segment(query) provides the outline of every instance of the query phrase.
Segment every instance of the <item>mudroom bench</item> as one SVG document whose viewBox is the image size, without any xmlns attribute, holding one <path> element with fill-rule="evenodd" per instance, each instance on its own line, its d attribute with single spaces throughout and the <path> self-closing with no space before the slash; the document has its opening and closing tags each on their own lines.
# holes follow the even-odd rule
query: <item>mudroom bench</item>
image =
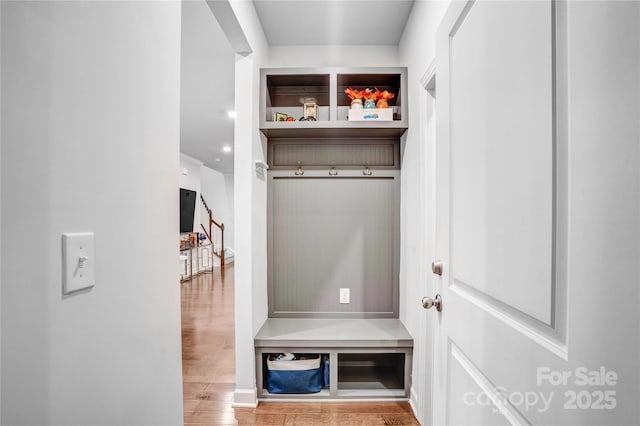
<svg viewBox="0 0 640 426">
<path fill-rule="evenodd" d="M 329 319 L 269 318 L 255 336 L 256 365 L 258 396 L 259 400 L 308 399 L 363 399 L 408 400 L 410 387 L 413 345 L 412 338 L 402 323 L 397 319 Z M 268 373 L 267 360 L 271 354 L 292 353 L 304 358 L 320 358 L 323 370 L 322 374 L 326 377 L 323 388 L 319 392 L 309 393 L 269 393 L 267 382 Z"/>
</svg>

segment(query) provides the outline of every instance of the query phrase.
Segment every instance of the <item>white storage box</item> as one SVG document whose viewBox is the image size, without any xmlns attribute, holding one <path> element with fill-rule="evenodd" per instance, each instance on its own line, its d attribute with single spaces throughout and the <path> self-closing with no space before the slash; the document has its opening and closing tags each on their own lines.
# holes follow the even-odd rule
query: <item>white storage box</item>
<svg viewBox="0 0 640 426">
<path fill-rule="evenodd" d="M 377 109 L 361 109 L 348 109 L 348 121 L 393 121 L 393 108 Z"/>
</svg>

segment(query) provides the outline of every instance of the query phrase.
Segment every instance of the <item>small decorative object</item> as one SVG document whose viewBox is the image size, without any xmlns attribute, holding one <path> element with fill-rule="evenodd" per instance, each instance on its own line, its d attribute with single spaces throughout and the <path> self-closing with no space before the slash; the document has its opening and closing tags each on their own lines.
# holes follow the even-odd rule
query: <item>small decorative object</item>
<svg viewBox="0 0 640 426">
<path fill-rule="evenodd" d="M 276 112 L 274 114 L 274 121 L 278 122 L 283 121 L 287 121 L 288 116 L 287 115 L 287 114 Z"/>
<path fill-rule="evenodd" d="M 363 96 L 363 91 L 357 90 L 350 87 L 346 89 L 345 88 L 345 92 L 350 99 L 352 100 L 359 99 L 361 100 Z"/>
<path fill-rule="evenodd" d="M 378 98 L 378 94 L 374 91 L 368 88 L 367 88 L 362 91 L 362 96 L 364 99 L 364 109 L 372 109 L 376 107 L 376 99 Z"/>
<path fill-rule="evenodd" d="M 387 108 L 389 107 L 388 102 L 388 100 L 394 98 L 395 94 L 388 92 L 388 90 L 385 90 L 381 92 L 376 88 L 375 90 L 376 98 L 378 101 L 376 107 L 382 109 Z"/>
<path fill-rule="evenodd" d="M 354 89 L 350 87 L 344 90 L 347 95 L 351 100 L 351 109 L 361 109 L 363 108 L 362 99 L 363 95 L 363 91 Z"/>
<path fill-rule="evenodd" d="M 288 122 L 292 122 L 296 120 L 292 117 L 287 117 L 286 121 Z"/>
<path fill-rule="evenodd" d="M 313 121 L 317 120 L 317 111 L 318 107 L 316 102 L 305 102 L 303 105 L 303 117 L 308 120 L 312 119 L 314 119 L 310 121 Z"/>
<path fill-rule="evenodd" d="M 364 109 L 375 109 L 376 105 L 377 95 L 376 91 L 373 90 L 369 88 L 366 88 L 363 92 L 363 97 L 365 100 L 364 105 Z"/>
</svg>

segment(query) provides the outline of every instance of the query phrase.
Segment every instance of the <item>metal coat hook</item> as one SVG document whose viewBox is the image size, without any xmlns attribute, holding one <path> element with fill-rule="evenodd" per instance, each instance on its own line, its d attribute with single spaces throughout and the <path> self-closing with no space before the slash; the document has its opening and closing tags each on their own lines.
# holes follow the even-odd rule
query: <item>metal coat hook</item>
<svg viewBox="0 0 640 426">
<path fill-rule="evenodd" d="M 372 175 L 372 171 L 370 170 L 369 166 L 365 166 L 365 170 L 363 170 L 362 174 L 366 176 L 370 176 Z"/>
<path fill-rule="evenodd" d="M 304 171 L 300 163 L 298 163 L 298 168 L 294 173 L 296 176 L 300 176 L 304 175 Z"/>
<path fill-rule="evenodd" d="M 329 171 L 329 175 L 332 176 L 337 176 L 338 174 L 337 169 L 336 171 L 335 167 L 332 167 Z"/>
</svg>

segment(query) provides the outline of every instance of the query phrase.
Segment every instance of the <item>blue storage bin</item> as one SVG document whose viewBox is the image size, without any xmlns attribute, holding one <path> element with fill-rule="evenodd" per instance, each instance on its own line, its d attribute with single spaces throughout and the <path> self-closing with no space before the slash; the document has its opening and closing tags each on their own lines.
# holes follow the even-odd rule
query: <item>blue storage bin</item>
<svg viewBox="0 0 640 426">
<path fill-rule="evenodd" d="M 287 361 L 279 360 L 267 360 L 267 386 L 269 393 L 276 394 L 296 394 L 315 393 L 320 392 L 323 386 L 323 378 L 321 361 L 320 357 L 314 359 L 294 360 Z"/>
</svg>

